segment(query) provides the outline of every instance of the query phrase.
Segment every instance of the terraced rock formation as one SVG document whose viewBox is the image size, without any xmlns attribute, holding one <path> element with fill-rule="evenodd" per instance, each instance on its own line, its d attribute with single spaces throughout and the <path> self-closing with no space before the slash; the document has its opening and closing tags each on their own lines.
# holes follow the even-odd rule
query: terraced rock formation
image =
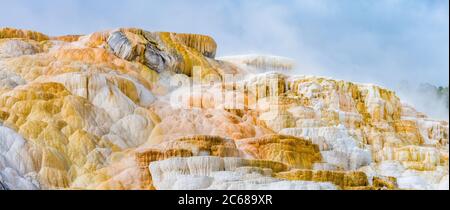
<svg viewBox="0 0 450 210">
<path fill-rule="evenodd" d="M 371 84 L 361 84 L 317 76 L 291 75 L 294 65 L 292 60 L 274 56 L 259 56 L 253 55 L 216 58 L 217 43 L 210 36 L 147 31 L 133 28 L 124 28 L 84 35 L 73 35 L 54 37 L 31 31 L 5 28 L 0 30 L 0 189 L 118 189 L 131 190 L 178 189 L 289 189 L 310 190 L 445 189 L 449 190 L 449 131 L 448 122 L 431 119 L 400 100 L 393 91 Z"/>
</svg>

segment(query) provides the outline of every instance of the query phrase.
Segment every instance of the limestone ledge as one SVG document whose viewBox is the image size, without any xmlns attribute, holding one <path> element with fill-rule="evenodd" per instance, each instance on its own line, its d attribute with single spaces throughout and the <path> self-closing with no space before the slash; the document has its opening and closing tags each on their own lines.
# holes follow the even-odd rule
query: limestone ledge
<svg viewBox="0 0 450 210">
<path fill-rule="evenodd" d="M 336 189 L 336 186 L 330 183 L 319 183 L 300 181 L 287 181 L 271 177 L 273 170 L 268 168 L 261 168 L 261 164 L 255 167 L 252 160 L 245 160 L 238 158 L 202 157 L 193 157 L 189 158 L 174 158 L 162 161 L 154 162 L 150 164 L 150 169 L 156 189 L 167 190 L 188 190 L 213 189 L 230 190 L 253 189 L 257 190 L 264 189 L 275 189 L 314 190 Z"/>
</svg>

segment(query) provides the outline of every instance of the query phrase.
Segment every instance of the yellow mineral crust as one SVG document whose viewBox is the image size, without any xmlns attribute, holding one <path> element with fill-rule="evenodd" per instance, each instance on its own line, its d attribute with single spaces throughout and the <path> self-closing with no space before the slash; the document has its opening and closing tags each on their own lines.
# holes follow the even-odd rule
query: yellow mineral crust
<svg viewBox="0 0 450 210">
<path fill-rule="evenodd" d="M 82 35 L 65 35 L 61 36 L 58 36 L 49 38 L 52 40 L 56 40 L 66 42 L 75 42 L 79 40 Z"/>
<path fill-rule="evenodd" d="M 11 28 L 0 28 L 0 39 L 11 38 L 19 38 L 28 39 L 40 42 L 43 41 L 49 40 L 49 37 L 46 35 L 38 32 L 27 30 L 23 30 Z"/>
<path fill-rule="evenodd" d="M 416 122 L 414 121 L 403 120 L 399 120 L 394 122 L 394 127 L 395 131 L 403 141 L 407 142 L 408 144 L 415 145 L 420 145 L 424 143 Z"/>
<path fill-rule="evenodd" d="M 372 181 L 374 187 L 382 189 L 394 190 L 398 188 L 397 179 L 394 177 L 374 177 Z"/>
<path fill-rule="evenodd" d="M 205 56 L 209 58 L 215 58 L 216 51 L 217 49 L 217 45 L 214 39 L 208 36 L 201 35 L 195 34 L 189 34 L 171 33 L 174 37 L 187 46 L 196 50 L 201 53 Z"/>
<path fill-rule="evenodd" d="M 275 174 L 275 177 L 290 180 L 301 180 L 305 181 L 326 182 L 331 182 L 338 186 L 343 188 L 356 187 L 364 187 L 369 185 L 368 179 L 365 173 L 361 172 L 352 172 L 330 171 L 324 171 L 302 170 L 291 170 L 293 171 L 283 172 Z"/>
<path fill-rule="evenodd" d="M 252 157 L 253 159 L 272 160 L 284 163 L 292 168 L 305 169 L 312 169 L 314 163 L 322 161 L 318 146 L 313 144 L 309 141 L 303 139 L 290 136 L 274 135 L 268 135 L 259 138 L 249 139 L 245 139 L 237 141 L 238 146 L 248 157 Z"/>
<path fill-rule="evenodd" d="M 232 157 L 239 157 L 239 152 L 233 140 L 217 136 L 199 135 L 194 135 L 192 136 L 187 136 L 171 140 L 169 139 L 161 143 L 151 146 L 151 150 L 158 149 L 161 151 L 168 151 L 179 150 L 190 151 L 192 155 L 197 156 L 209 156 Z"/>
</svg>

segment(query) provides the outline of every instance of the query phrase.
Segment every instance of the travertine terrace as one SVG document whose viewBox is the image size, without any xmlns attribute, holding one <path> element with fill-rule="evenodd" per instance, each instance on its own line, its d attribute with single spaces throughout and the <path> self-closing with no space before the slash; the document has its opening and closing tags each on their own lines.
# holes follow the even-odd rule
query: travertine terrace
<svg viewBox="0 0 450 210">
<path fill-rule="evenodd" d="M 431 119 L 402 102 L 393 91 L 371 84 L 360 84 L 312 75 L 293 75 L 294 62 L 289 59 L 272 56 L 247 55 L 216 58 L 217 45 L 213 38 L 203 35 L 153 32 L 132 28 L 124 28 L 83 35 L 54 37 L 37 32 L 7 28 L 0 30 L 0 189 L 120 189 L 129 190 L 185 189 L 189 190 L 210 189 L 291 189 L 308 190 L 449 189 L 449 161 L 448 122 Z"/>
</svg>

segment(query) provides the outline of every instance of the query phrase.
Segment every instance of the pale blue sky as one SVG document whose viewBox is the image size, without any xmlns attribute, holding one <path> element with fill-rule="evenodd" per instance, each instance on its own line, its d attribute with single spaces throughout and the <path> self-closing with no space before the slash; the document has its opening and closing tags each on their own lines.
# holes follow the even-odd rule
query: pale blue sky
<svg viewBox="0 0 450 210">
<path fill-rule="evenodd" d="M 297 73 L 331 76 L 343 79 L 375 83 L 391 87 L 403 80 L 415 83 L 427 82 L 438 85 L 448 85 L 449 69 L 449 0 L 272 0 L 191 0 L 187 1 L 163 0 L 43 0 L 0 0 L 0 27 L 6 26 L 36 30 L 52 35 L 86 33 L 119 27 L 133 26 L 153 31 L 169 31 L 211 34 L 219 44 L 219 55 L 228 55 L 246 53 L 256 53 L 275 54 L 295 58 L 298 63 Z"/>
</svg>

